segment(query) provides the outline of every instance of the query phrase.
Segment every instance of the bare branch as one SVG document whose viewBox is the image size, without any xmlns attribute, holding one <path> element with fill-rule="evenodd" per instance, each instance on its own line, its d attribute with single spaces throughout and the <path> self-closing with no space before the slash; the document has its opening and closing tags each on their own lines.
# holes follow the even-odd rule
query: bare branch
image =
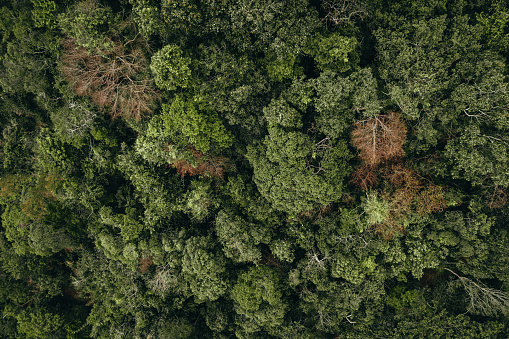
<svg viewBox="0 0 509 339">
<path fill-rule="evenodd" d="M 468 311 L 472 311 L 476 313 L 480 313 L 487 316 L 495 316 L 500 312 L 506 316 L 509 312 L 509 295 L 503 291 L 483 286 L 475 282 L 468 278 L 459 275 L 450 269 L 444 268 L 446 270 L 450 272 L 457 277 L 462 284 L 470 299 L 470 303 Z"/>
<path fill-rule="evenodd" d="M 352 321 L 348 318 L 352 317 L 352 314 L 349 315 L 344 318 L 351 324 L 357 323 L 354 321 Z"/>
<path fill-rule="evenodd" d="M 324 19 L 326 23 L 330 22 L 336 25 L 341 25 L 351 21 L 355 18 L 362 20 L 368 16 L 368 14 L 365 6 L 361 0 L 322 0 L 322 7 L 327 13 Z"/>
<path fill-rule="evenodd" d="M 153 85 L 152 80 L 143 76 L 141 73 L 145 72 L 147 63 L 140 48 L 127 49 L 125 44 L 116 41 L 111 50 L 105 50 L 95 54 L 90 54 L 85 48 L 77 48 L 73 39 L 66 39 L 63 43 L 65 52 L 62 58 L 63 63 L 62 70 L 70 83 L 75 89 L 77 94 L 90 96 L 95 103 L 103 110 L 109 107 L 109 113 L 114 117 L 121 116 L 127 119 L 131 118 L 138 119 L 143 115 L 151 113 L 150 103 L 159 96 Z"/>
</svg>

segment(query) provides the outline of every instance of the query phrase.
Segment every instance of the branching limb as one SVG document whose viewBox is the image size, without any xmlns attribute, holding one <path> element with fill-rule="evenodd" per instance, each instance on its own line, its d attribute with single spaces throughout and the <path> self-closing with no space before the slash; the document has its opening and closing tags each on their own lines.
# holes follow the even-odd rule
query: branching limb
<svg viewBox="0 0 509 339">
<path fill-rule="evenodd" d="M 483 286 L 475 282 L 468 278 L 459 275 L 450 269 L 446 268 L 445 269 L 457 277 L 462 284 L 470 299 L 470 303 L 468 311 L 472 311 L 476 313 L 480 313 L 486 316 L 496 316 L 499 312 L 505 315 L 509 314 L 509 295 L 505 292 L 495 289 Z"/>
</svg>

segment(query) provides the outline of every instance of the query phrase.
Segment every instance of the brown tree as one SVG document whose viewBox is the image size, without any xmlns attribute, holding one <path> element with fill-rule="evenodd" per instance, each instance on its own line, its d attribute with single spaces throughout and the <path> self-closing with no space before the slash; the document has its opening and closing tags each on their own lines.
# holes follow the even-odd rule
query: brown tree
<svg viewBox="0 0 509 339">
<path fill-rule="evenodd" d="M 359 187 L 364 190 L 365 190 L 378 184 L 379 180 L 378 172 L 374 166 L 368 164 L 364 164 L 356 168 L 356 170 L 352 174 L 351 179 L 351 183 Z"/>
<path fill-rule="evenodd" d="M 373 230 L 384 238 L 389 239 L 397 232 L 403 233 L 406 231 L 402 225 L 402 221 L 409 217 L 412 213 L 423 215 L 441 211 L 447 207 L 443 188 L 434 184 L 430 181 L 423 177 L 400 159 L 393 161 L 389 161 L 376 166 L 366 164 L 359 166 L 352 176 L 351 182 L 364 190 L 381 188 L 381 199 L 389 204 L 386 219 L 381 223 L 377 223 L 373 225 Z M 381 180 L 382 184 L 378 186 Z"/>
<path fill-rule="evenodd" d="M 87 95 L 105 112 L 108 108 L 108 113 L 114 117 L 122 116 L 126 119 L 133 118 L 137 120 L 145 114 L 151 113 L 151 103 L 157 98 L 158 94 L 153 85 L 153 81 L 147 74 L 147 61 L 142 50 L 140 41 L 136 38 L 124 44 L 118 41 L 112 42 L 112 47 L 98 50 L 93 53 L 82 47 L 77 47 L 74 39 L 68 38 L 63 41 L 65 51 L 62 57 L 62 71 L 78 95 Z"/>
<path fill-rule="evenodd" d="M 361 121 L 355 122 L 355 128 L 352 133 L 352 143 L 356 148 L 360 150 L 360 157 L 365 163 L 373 166 L 393 158 L 404 156 L 404 151 L 402 147 L 406 139 L 406 126 L 398 113 L 390 112 L 385 115 L 381 115 Z"/>
<path fill-rule="evenodd" d="M 201 152 L 197 150 L 190 144 L 187 149 L 192 152 L 193 159 L 180 159 L 171 163 L 171 166 L 175 168 L 182 178 L 186 175 L 193 176 L 202 176 L 223 179 L 224 174 L 228 166 L 228 159 L 224 157 L 205 155 Z"/>
<path fill-rule="evenodd" d="M 142 256 L 139 263 L 139 268 L 141 273 L 143 273 L 147 272 L 149 268 L 153 265 L 153 258 L 150 256 Z"/>
<path fill-rule="evenodd" d="M 405 233 L 401 221 L 405 219 L 412 213 L 423 215 L 440 211 L 447 207 L 442 187 L 436 185 L 421 176 L 407 164 L 402 161 L 404 154 L 403 145 L 406 139 L 406 126 L 399 114 L 392 111 L 387 114 L 357 122 L 352 133 L 352 143 L 360 152 L 359 156 L 363 160 L 363 164 L 357 168 L 352 175 L 351 182 L 364 190 L 376 187 L 381 180 L 384 184 L 381 198 L 389 204 L 388 215 L 384 222 L 375 225 L 374 231 L 389 240 L 396 232 Z"/>
</svg>

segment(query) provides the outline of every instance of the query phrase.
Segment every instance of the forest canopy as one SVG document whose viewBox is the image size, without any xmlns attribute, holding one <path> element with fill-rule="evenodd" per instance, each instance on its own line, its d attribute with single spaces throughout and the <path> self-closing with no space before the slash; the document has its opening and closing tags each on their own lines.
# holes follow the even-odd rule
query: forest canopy
<svg viewBox="0 0 509 339">
<path fill-rule="evenodd" d="M 4 0 L 0 8 L 0 338 L 303 338 L 508 338 L 509 329 L 509 2 L 502 0 L 80 0 Z"/>
</svg>

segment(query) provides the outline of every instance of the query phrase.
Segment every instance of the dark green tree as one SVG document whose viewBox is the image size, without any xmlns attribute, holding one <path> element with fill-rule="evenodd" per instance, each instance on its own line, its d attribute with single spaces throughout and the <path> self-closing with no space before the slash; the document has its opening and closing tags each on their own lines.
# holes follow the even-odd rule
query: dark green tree
<svg viewBox="0 0 509 339">
<path fill-rule="evenodd" d="M 235 303 L 235 310 L 237 314 L 237 318 L 236 322 L 240 327 L 237 333 L 238 337 L 242 332 L 249 333 L 256 332 L 260 330 L 266 330 L 280 326 L 283 322 L 285 314 L 288 308 L 288 304 L 284 301 L 281 283 L 281 279 L 275 269 L 265 266 L 253 267 L 240 275 L 231 291 L 231 296 Z"/>
</svg>

